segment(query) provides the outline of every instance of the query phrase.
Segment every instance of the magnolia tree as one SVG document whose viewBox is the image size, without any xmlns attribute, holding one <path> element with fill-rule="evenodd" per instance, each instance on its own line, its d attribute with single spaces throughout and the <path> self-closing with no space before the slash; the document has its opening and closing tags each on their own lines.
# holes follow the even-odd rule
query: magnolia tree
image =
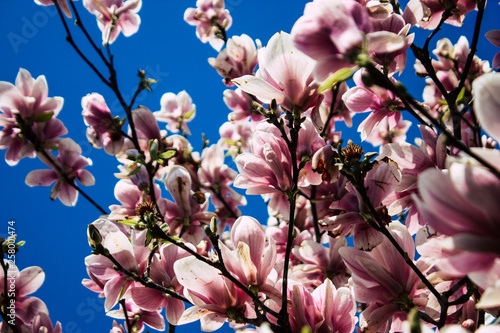
<svg viewBox="0 0 500 333">
<path fill-rule="evenodd" d="M 228 121 L 220 126 L 220 140 L 214 145 L 205 141 L 201 152 L 192 151 L 189 124 L 195 117 L 195 105 L 187 92 L 165 93 L 156 112 L 136 103 L 137 97 L 153 87 L 156 81 L 140 70 L 137 89 L 129 100 L 120 91 L 110 46 L 116 40 L 139 32 L 141 0 L 84 0 L 80 3 L 63 0 L 34 0 L 37 5 L 56 7 L 69 43 L 88 66 L 117 97 L 125 116 L 114 114 L 99 91 L 81 97 L 87 139 L 93 147 L 115 157 L 119 171 L 114 193 L 117 204 L 104 208 L 82 189 L 96 182 L 87 168 L 91 163 L 57 117 L 63 106 L 62 97 L 49 97 L 45 76 L 34 79 L 28 70 L 21 68 L 14 82 L 0 81 L 0 148 L 6 149 L 5 160 L 12 167 L 26 157 L 40 159 L 48 167 L 27 173 L 25 183 L 30 186 L 50 186 L 50 197 L 72 207 L 79 200 L 89 200 L 96 209 L 95 220 L 88 225 L 89 255 L 84 259 L 88 275 L 82 284 L 104 300 L 106 314 L 117 319 L 109 332 L 143 332 L 146 325 L 159 331 L 199 320 L 203 331 L 215 331 L 226 322 L 237 331 L 288 332 L 433 332 L 499 332 L 500 288 L 500 222 L 497 211 L 500 194 L 500 152 L 495 148 L 500 136 L 500 75 L 490 68 L 500 67 L 500 52 L 490 63 L 475 56 L 486 1 L 482 0 L 435 1 L 412 0 L 404 6 L 396 1 L 317 0 L 309 2 L 289 33 L 278 32 L 264 45 L 246 35 L 229 37 L 232 19 L 222 0 L 201 0 L 185 11 L 184 20 L 196 28 L 196 36 L 219 53 L 208 61 L 227 87 L 222 97 L 229 110 Z M 61 324 L 49 318 L 46 303 L 31 295 L 43 284 L 44 274 L 40 267 L 17 268 L 12 258 L 22 247 L 13 228 L 1 246 L 3 257 L 0 270 L 1 332 L 62 332 Z M 411 95 L 399 79 L 410 51 L 415 57 L 416 76 L 427 78 L 422 101 Z M 460 26 L 470 11 L 477 11 L 473 36 L 461 37 L 455 45 L 448 39 L 435 40 L 435 34 L 446 24 Z M 260 195 L 267 203 L 269 218 L 263 222 L 239 212 L 251 195 Z M 358 126 L 359 136 L 343 137 L 337 129 L 340 122 L 352 127 L 355 113 L 369 113 Z M 103 37 L 90 35 L 79 16 L 95 16 Z M 417 125 L 421 134 L 416 143 L 406 142 L 408 127 Z M 485 33 L 493 45 L 500 47 L 500 30 Z M 72 38 L 79 29 L 89 41 L 85 49 Z M 359 143 L 369 141 L 379 152 L 364 152 Z M 414 44 L 414 33 L 426 35 L 423 45 Z"/>
</svg>

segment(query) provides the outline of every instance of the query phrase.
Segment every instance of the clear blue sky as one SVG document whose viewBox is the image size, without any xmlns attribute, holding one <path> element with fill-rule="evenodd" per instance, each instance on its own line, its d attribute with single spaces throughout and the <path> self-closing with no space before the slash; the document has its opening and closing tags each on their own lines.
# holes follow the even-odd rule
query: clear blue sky
<svg viewBox="0 0 500 333">
<path fill-rule="evenodd" d="M 99 217 L 99 212 L 81 197 L 76 207 L 70 208 L 49 200 L 50 189 L 46 187 L 29 188 L 23 181 L 29 171 L 46 167 L 40 161 L 24 159 L 16 167 L 10 167 L 4 162 L 0 162 L 1 185 L 0 198 L 0 237 L 6 237 L 8 220 L 15 220 L 19 238 L 28 242 L 17 255 L 16 262 L 20 269 L 30 266 L 41 266 L 46 273 L 45 284 L 34 294 L 47 304 L 52 321 L 61 321 L 64 333 L 108 332 L 113 320 L 105 316 L 102 299 L 81 285 L 81 280 L 87 276 L 83 259 L 90 254 L 86 234 L 87 225 Z M 205 132 L 209 140 L 214 143 L 218 140 L 218 128 L 227 118 L 228 111 L 222 100 L 223 85 L 220 76 L 208 65 L 207 58 L 218 55 L 208 44 L 202 44 L 195 36 L 195 29 L 183 21 L 184 9 L 195 6 L 195 1 L 172 1 L 148 0 L 139 13 L 142 21 L 138 34 L 128 38 L 121 36 L 111 47 L 115 60 L 122 93 L 128 101 L 137 86 L 137 69 L 144 69 L 150 77 L 158 79 L 152 93 L 143 93 L 137 101 L 155 111 L 160 109 L 159 100 L 164 93 L 187 90 L 197 107 L 197 117 L 189 124 L 192 134 L 191 141 L 196 151 L 201 149 L 201 132 Z M 90 147 L 85 136 L 85 127 L 81 115 L 81 98 L 89 93 L 98 92 L 103 95 L 114 114 L 123 115 L 112 93 L 83 62 L 65 40 L 65 33 L 54 7 L 38 7 L 32 0 L 0 1 L 0 81 L 14 81 L 20 67 L 27 69 L 35 77 L 45 74 L 49 87 L 49 96 L 62 96 L 66 100 L 59 116 L 69 130 L 69 136 L 82 146 L 84 156 L 91 158 L 95 164 L 87 169 L 96 177 L 96 185 L 85 189 L 102 207 L 117 203 L 112 193 L 117 180 L 113 175 L 118 169 L 114 158 Z M 233 17 L 233 25 L 228 32 L 229 36 L 245 33 L 266 43 L 273 34 L 281 30 L 289 32 L 296 19 L 302 15 L 305 1 L 283 1 L 229 0 L 225 2 Z M 500 29 L 498 19 L 500 12 L 498 4 L 491 0 L 488 4 L 482 34 L 493 28 Z M 82 8 L 82 3 L 78 0 L 77 5 L 85 25 L 96 41 L 100 44 L 101 35 L 94 18 Z M 491 60 L 497 51 L 483 36 L 479 44 L 479 57 Z M 455 43 L 460 33 L 471 36 L 474 14 L 466 19 L 467 27 L 460 32 L 457 28 L 447 28 L 451 41 Z M 424 80 L 417 78 L 406 84 L 419 99 Z M 265 223 L 266 209 L 261 203 L 257 209 L 247 209 L 247 214 L 259 213 L 256 217 Z M 85 50 L 91 50 L 75 26 L 71 26 L 78 44 Z M 409 57 L 405 75 L 413 78 L 413 58 Z M 199 322 L 178 329 L 177 332 L 199 330 Z M 359 116 L 354 118 L 354 130 L 363 118 Z M 359 138 L 355 133 L 344 131 L 345 140 L 349 135 Z M 260 203 L 260 198 L 253 198 L 248 205 Z M 422 45 L 422 39 L 418 39 L 417 44 Z"/>
</svg>

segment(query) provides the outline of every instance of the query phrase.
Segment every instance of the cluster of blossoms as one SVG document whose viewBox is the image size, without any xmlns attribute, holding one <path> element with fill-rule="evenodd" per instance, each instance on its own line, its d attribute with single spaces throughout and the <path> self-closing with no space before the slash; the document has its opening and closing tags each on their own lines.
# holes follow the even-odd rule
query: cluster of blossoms
<svg viewBox="0 0 500 333">
<path fill-rule="evenodd" d="M 428 40 L 423 49 L 414 45 L 411 29 L 438 29 L 443 23 L 460 25 L 470 10 L 484 11 L 485 2 L 411 0 L 403 11 L 396 2 L 341 0 L 316 0 L 308 4 L 290 32 L 275 33 L 265 46 L 246 35 L 227 38 L 226 32 L 233 22 L 222 0 L 198 0 L 197 7 L 186 9 L 185 20 L 196 27 L 197 37 L 220 53 L 208 62 L 220 74 L 227 89 L 222 96 L 231 113 L 220 129 L 221 140 L 196 153 L 187 138 L 197 109 L 186 91 L 164 94 L 156 113 L 144 106 L 124 103 L 125 118 L 113 116 L 103 96 L 95 92 L 81 98 L 82 112 L 90 144 L 117 158 L 118 168 L 115 197 L 118 202 L 106 210 L 94 203 L 103 215 L 88 226 L 88 238 L 93 253 L 84 259 L 89 277 L 82 284 L 105 299 L 104 309 L 111 318 L 126 319 L 123 326 L 115 322 L 110 332 L 142 332 L 147 326 L 159 330 L 180 325 L 200 320 L 202 331 L 215 331 L 227 321 L 238 332 L 416 332 L 436 327 L 445 332 L 499 332 L 499 325 L 484 325 L 486 314 L 494 319 L 500 315 L 500 220 L 497 215 L 497 201 L 500 194 L 500 153 L 495 147 L 500 137 L 500 76 L 470 50 L 465 36 L 454 47 L 448 39 L 441 39 L 429 59 Z M 62 98 L 49 98 L 45 77 L 34 78 L 22 68 L 15 83 L 0 82 L 1 149 L 7 148 L 6 161 L 12 166 L 25 156 L 37 157 L 52 169 L 31 171 L 25 179 L 29 186 L 54 184 L 50 195 L 66 205 L 75 205 L 80 190 L 75 180 L 86 186 L 94 184 L 94 177 L 84 168 L 91 164 L 74 141 L 62 137 L 68 131 L 56 117 L 62 106 Z M 84 7 L 97 18 L 104 45 L 114 42 L 121 31 L 126 36 L 138 31 L 140 0 L 84 0 Z M 44 302 L 28 297 L 43 281 L 43 273 L 36 267 L 18 273 L 16 321 L 34 331 L 61 332 L 60 323 L 53 330 Z M 417 56 L 416 72 L 427 79 L 422 102 L 415 101 L 395 78 L 404 70 L 410 46 Z M 345 143 L 335 124 L 352 126 L 354 114 L 370 112 L 359 125 L 360 139 L 381 147 L 378 153 L 365 153 L 353 137 Z M 240 212 L 248 199 L 233 188 L 246 189 L 246 195 L 259 195 L 267 202 L 268 224 Z M 414 145 L 405 141 L 410 122 L 401 118 L 404 110 L 420 122 L 421 138 Z M 153 83 L 141 73 L 137 94 Z M 56 1 L 57 6 L 71 17 L 67 1 Z M 113 80 L 105 81 L 121 99 Z M 115 68 L 101 55 L 112 76 Z M 225 163 L 232 155 L 236 171 Z M 488 36 L 494 43 L 499 42 L 495 31 Z"/>
</svg>

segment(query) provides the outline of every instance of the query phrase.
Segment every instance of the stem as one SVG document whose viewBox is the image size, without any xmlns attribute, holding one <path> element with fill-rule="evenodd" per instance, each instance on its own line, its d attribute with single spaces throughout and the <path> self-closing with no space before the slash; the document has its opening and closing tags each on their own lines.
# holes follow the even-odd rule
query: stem
<svg viewBox="0 0 500 333">
<path fill-rule="evenodd" d="M 298 183 L 299 171 L 297 163 L 297 154 L 298 136 L 301 124 L 301 116 L 300 109 L 294 107 L 293 113 L 289 112 L 286 113 L 286 117 L 288 121 L 288 126 L 290 130 L 290 143 L 287 142 L 291 157 L 292 171 L 292 188 L 287 191 L 288 198 L 290 205 L 288 229 L 287 241 L 285 253 L 282 287 L 282 300 L 281 309 L 279 315 L 278 324 L 286 331 L 290 329 L 289 319 L 287 310 L 288 308 L 288 301 L 287 297 L 288 289 L 288 274 L 289 264 L 293 242 L 293 237 L 295 221 L 295 216 L 296 198 L 298 191 Z"/>
<path fill-rule="evenodd" d="M 316 191 L 317 187 L 313 184 L 311 187 L 311 198 L 309 199 L 311 207 L 311 212 L 313 219 L 313 223 L 315 234 L 316 241 L 317 243 L 321 243 L 321 233 L 319 227 L 317 210 L 315 201 L 314 200 L 316 196 Z"/>
<path fill-rule="evenodd" d="M 176 326 L 170 323 L 169 324 L 168 329 L 168 333 L 175 333 Z"/>
<path fill-rule="evenodd" d="M 460 81 L 458 85 L 450 94 L 452 96 L 456 99 L 456 98 L 465 84 L 472 64 L 474 59 L 474 56 L 477 50 L 477 46 L 479 38 L 480 30 L 484 13 L 486 1 L 484 0 L 479 0 L 477 3 L 478 9 L 478 13 L 476 19 L 475 25 L 471 47 L 467 60 L 460 78 Z"/>
<path fill-rule="evenodd" d="M 55 4 L 61 20 L 64 26 L 67 35 L 66 39 L 72 46 L 79 55 L 107 86 L 111 87 L 111 83 L 107 80 L 104 77 L 89 59 L 83 54 L 74 41 L 71 34 L 62 12 L 57 1 L 53 0 L 54 4 Z"/>
<path fill-rule="evenodd" d="M 332 87 L 331 92 L 332 90 L 332 100 L 329 113 L 326 121 L 320 134 L 320 137 L 324 138 L 326 143 L 326 141 L 327 141 L 325 137 L 330 121 L 332 120 L 335 113 L 335 106 L 340 84 L 337 84 Z"/>
<path fill-rule="evenodd" d="M 126 326 L 128 332 L 133 332 L 133 328 L 129 318 L 128 313 L 126 308 L 126 304 L 124 299 L 123 299 L 118 302 L 121 304 L 124 313 Z"/>
<path fill-rule="evenodd" d="M 91 44 L 92 46 L 99 55 L 103 61 L 106 65 L 106 66 L 110 66 L 108 61 L 105 57 L 101 49 L 97 47 L 97 46 L 92 39 L 83 25 L 78 12 L 75 5 L 74 5 L 73 1 L 70 1 L 70 5 L 71 5 L 76 17 L 76 21 L 75 24 L 79 26 L 88 40 Z"/>
<path fill-rule="evenodd" d="M 216 190 L 213 186 L 209 186 L 208 189 L 213 192 L 216 196 L 223 204 L 225 208 L 226 208 L 233 218 L 237 219 L 239 216 L 232 208 L 226 201 L 225 199 L 220 192 L 221 191 Z"/>
</svg>

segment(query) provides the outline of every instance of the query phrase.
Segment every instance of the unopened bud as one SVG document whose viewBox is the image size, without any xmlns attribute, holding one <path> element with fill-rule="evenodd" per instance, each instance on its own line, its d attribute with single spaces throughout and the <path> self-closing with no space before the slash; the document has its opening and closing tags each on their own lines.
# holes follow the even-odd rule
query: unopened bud
<svg viewBox="0 0 500 333">
<path fill-rule="evenodd" d="M 95 248 L 102 243 L 102 237 L 99 231 L 93 224 L 89 224 L 88 229 L 88 238 L 89 246 L 93 248 Z"/>
</svg>

